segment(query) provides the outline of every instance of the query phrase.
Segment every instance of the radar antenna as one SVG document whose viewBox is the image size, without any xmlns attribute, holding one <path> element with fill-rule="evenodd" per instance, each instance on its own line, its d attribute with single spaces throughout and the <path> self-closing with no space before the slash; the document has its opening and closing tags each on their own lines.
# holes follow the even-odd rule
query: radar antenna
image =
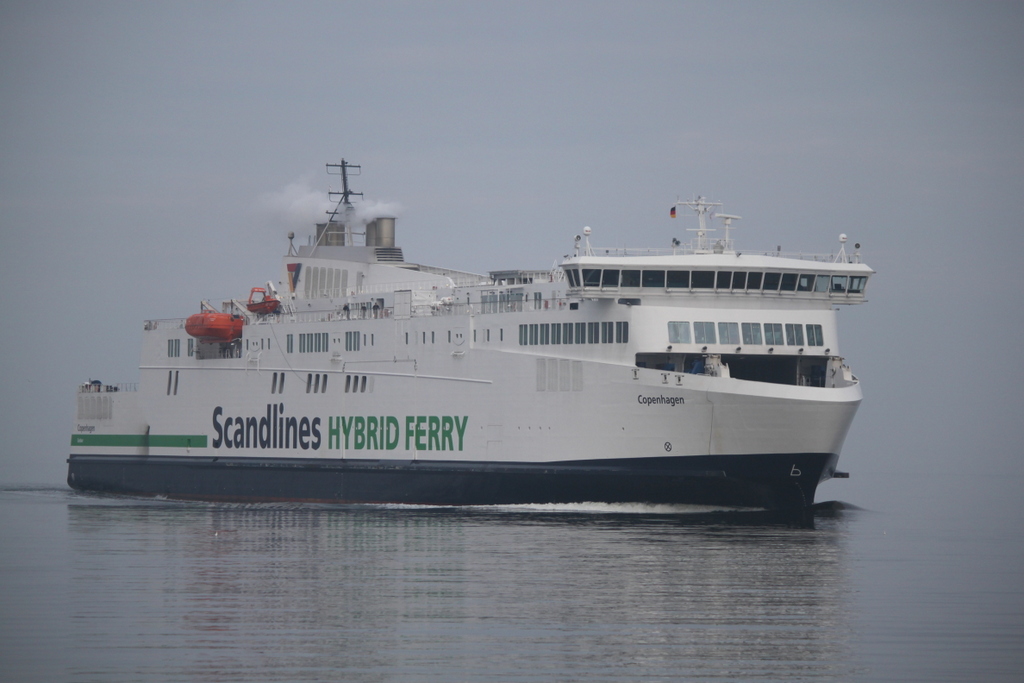
<svg viewBox="0 0 1024 683">
<path fill-rule="evenodd" d="M 698 196 L 695 200 L 683 201 L 677 201 L 676 206 L 686 206 L 694 210 L 698 217 L 699 225 L 698 229 L 688 229 L 688 231 L 697 232 L 696 244 L 694 250 L 698 253 L 707 253 L 709 250 L 707 232 L 716 230 L 713 228 L 708 228 L 706 224 L 706 216 L 713 207 L 720 207 L 722 202 L 711 202 L 707 200 L 702 196 Z"/>
<path fill-rule="evenodd" d="M 357 171 L 351 175 L 361 175 L 361 166 L 350 164 L 343 159 L 340 164 L 326 164 L 328 174 L 333 175 L 340 175 L 342 179 L 342 192 L 329 191 L 329 196 L 332 200 L 336 197 L 340 197 L 339 205 L 351 206 L 350 197 L 355 196 L 363 197 L 363 193 L 350 190 L 348 183 L 349 168 Z M 337 213 L 337 206 L 334 212 L 331 213 Z M 338 170 L 332 173 L 332 169 Z"/>
<path fill-rule="evenodd" d="M 733 251 L 733 246 L 729 231 L 733 229 L 731 224 L 733 220 L 742 220 L 740 216 L 718 213 L 717 218 L 723 219 L 725 234 L 724 247 L 726 251 Z"/>
<path fill-rule="evenodd" d="M 354 191 L 350 189 L 348 180 L 350 175 L 361 175 L 361 166 L 348 163 L 344 158 L 339 164 L 326 163 L 328 175 L 340 175 L 342 180 L 342 192 L 328 190 L 328 198 L 336 203 L 332 210 L 328 211 L 328 220 L 324 230 L 319 234 L 314 248 L 319 245 L 328 233 L 333 232 L 330 227 L 336 224 L 341 224 L 343 231 L 343 239 L 345 244 L 352 244 L 351 222 L 352 204 L 350 198 L 354 196 L 362 197 L 364 193 Z"/>
</svg>

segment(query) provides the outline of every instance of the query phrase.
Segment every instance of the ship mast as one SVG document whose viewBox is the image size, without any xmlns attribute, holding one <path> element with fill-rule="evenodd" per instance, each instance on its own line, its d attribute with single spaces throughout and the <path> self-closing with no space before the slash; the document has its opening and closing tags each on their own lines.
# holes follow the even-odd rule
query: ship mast
<svg viewBox="0 0 1024 683">
<path fill-rule="evenodd" d="M 686 230 L 697 233 L 696 242 L 693 246 L 694 253 L 710 253 L 712 250 L 707 233 L 717 229 L 707 227 L 706 217 L 710 211 L 711 218 L 717 217 L 723 219 L 726 233 L 724 242 L 720 242 L 714 246 L 714 252 L 732 251 L 732 241 L 729 234 L 730 229 L 734 229 L 730 222 L 742 218 L 738 216 L 715 213 L 712 209 L 723 206 L 721 202 L 712 202 L 699 195 L 696 199 L 687 201 L 677 201 L 676 206 L 686 206 L 692 209 L 698 216 L 698 229 L 691 228 Z"/>
<path fill-rule="evenodd" d="M 320 233 L 314 247 L 319 246 L 329 232 L 334 232 L 329 228 L 340 223 L 344 232 L 343 237 L 344 244 L 353 244 L 352 239 L 351 216 L 353 209 L 350 197 L 355 196 L 362 197 L 364 193 L 353 191 L 349 186 L 349 177 L 350 171 L 356 171 L 351 175 L 361 175 L 361 166 L 348 163 L 344 158 L 339 164 L 326 163 L 328 175 L 340 175 L 342 180 L 342 189 L 340 192 L 328 190 L 329 200 L 336 201 L 334 208 L 327 212 L 328 220 L 324 230 Z"/>
</svg>

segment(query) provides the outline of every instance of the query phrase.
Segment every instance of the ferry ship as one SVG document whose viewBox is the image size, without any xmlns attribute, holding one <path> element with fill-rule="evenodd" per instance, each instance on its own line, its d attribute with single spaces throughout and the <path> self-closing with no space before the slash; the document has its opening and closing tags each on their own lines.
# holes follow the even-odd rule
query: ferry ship
<svg viewBox="0 0 1024 683">
<path fill-rule="evenodd" d="M 837 306 L 863 303 L 871 269 L 842 242 L 837 253 L 826 255 L 737 252 L 730 233 L 739 217 L 720 213 L 721 204 L 702 198 L 675 202 L 669 213 L 691 213 L 693 238 L 686 244 L 674 237 L 666 248 L 634 249 L 592 247 L 590 228 L 566 236 L 572 251 L 550 270 L 498 270 L 485 275 L 407 261 L 397 241 L 395 216 L 359 217 L 348 182 L 360 167 L 344 162 L 326 166 L 343 181 L 336 205 L 305 245 L 296 247 L 291 232 L 279 279 L 215 306 L 206 301 L 189 317 L 145 321 L 138 384 L 89 382 L 79 386 L 67 476 L 70 487 L 84 491 L 216 501 L 299 501 L 444 505 L 498 505 L 597 502 L 701 505 L 775 510 L 808 508 L 821 481 L 846 475 L 836 469 L 840 450 L 862 398 L 861 386 L 839 351 Z"/>
</svg>

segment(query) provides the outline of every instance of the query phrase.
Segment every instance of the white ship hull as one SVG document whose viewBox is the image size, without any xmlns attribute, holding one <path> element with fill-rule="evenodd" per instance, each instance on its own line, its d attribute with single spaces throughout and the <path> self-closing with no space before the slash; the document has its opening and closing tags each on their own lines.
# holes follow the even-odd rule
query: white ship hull
<svg viewBox="0 0 1024 683">
<path fill-rule="evenodd" d="M 139 390 L 92 384 L 81 387 L 67 478 L 73 488 L 128 494 L 234 501 L 292 500 L 456 505 L 594 502 L 686 503 L 763 508 L 799 508 L 811 505 L 818 482 L 836 475 L 837 458 L 862 396 L 860 386 L 838 355 L 833 291 L 772 296 L 731 285 L 729 292 L 630 286 L 616 264 L 615 286 L 588 287 L 577 271 L 567 281 L 561 272 L 481 276 L 380 262 L 382 252 L 339 246 L 304 248 L 285 259 L 283 307 L 274 315 L 247 315 L 239 339 L 200 342 L 182 320 L 150 321 L 145 327 Z M 793 268 L 788 261 L 760 259 L 747 266 L 766 272 Z M 747 261 L 710 256 L 697 264 L 733 270 Z M 647 267 L 690 267 L 685 258 L 648 258 Z M 839 266 L 817 264 L 818 278 L 832 278 Z M 739 334 L 741 320 L 745 344 L 727 336 Z M 846 270 L 871 271 L 843 262 Z"/>
</svg>

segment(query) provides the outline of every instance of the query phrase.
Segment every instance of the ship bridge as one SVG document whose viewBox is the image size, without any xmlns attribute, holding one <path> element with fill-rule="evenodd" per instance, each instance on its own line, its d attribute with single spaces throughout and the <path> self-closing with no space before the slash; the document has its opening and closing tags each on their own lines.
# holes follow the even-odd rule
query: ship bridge
<svg viewBox="0 0 1024 683">
<path fill-rule="evenodd" d="M 767 296 L 841 304 L 864 303 L 868 279 L 875 272 L 861 261 L 858 243 L 852 254 L 846 252 L 847 235 L 841 233 L 839 252 L 831 254 L 784 253 L 779 249 L 773 252 L 743 253 L 736 251 L 730 232 L 739 216 L 710 213 L 711 217 L 723 220 L 724 237 L 718 240 L 710 234 L 717 229 L 708 226 L 706 218 L 710 210 L 722 204 L 699 198 L 672 206 L 671 215 L 675 217 L 676 205 L 694 209 L 699 221 L 695 237 L 688 246 L 673 238 L 671 247 L 666 249 L 595 248 L 590 245 L 591 228 L 587 228 L 575 238 L 574 254 L 561 263 L 571 294 L 591 298 L 621 298 L 622 303 L 639 303 L 639 296 L 705 297 L 709 295 L 734 297 Z"/>
<path fill-rule="evenodd" d="M 750 297 L 754 295 L 825 301 L 835 304 L 855 304 L 863 302 L 869 277 L 874 271 L 864 264 L 846 260 L 828 260 L 820 256 L 798 258 L 788 255 L 723 254 L 710 255 L 580 256 L 568 259 L 561 264 L 566 276 L 570 294 L 601 298 L 623 297 L 630 298 L 652 295 L 685 296 L 695 297 L 713 295 Z"/>
</svg>

